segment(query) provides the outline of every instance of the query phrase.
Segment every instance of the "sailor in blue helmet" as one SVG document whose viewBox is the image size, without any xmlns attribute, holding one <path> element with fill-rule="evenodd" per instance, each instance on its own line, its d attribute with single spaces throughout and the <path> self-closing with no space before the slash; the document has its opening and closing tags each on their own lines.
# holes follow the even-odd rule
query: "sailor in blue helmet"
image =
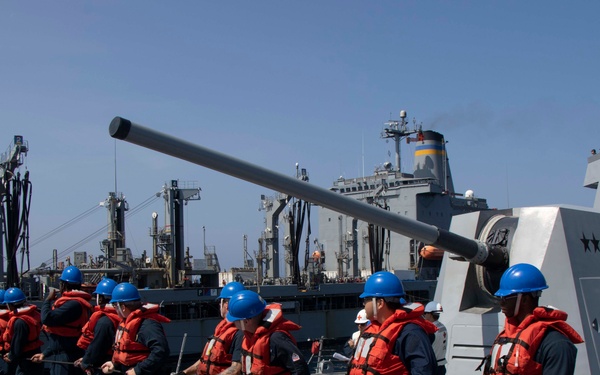
<svg viewBox="0 0 600 375">
<path fill-rule="evenodd" d="M 173 375 L 191 375 L 195 374 L 210 375 L 220 374 L 235 375 L 240 374 L 242 369 L 241 360 L 241 348 L 244 335 L 242 331 L 237 328 L 233 322 L 229 322 L 226 318 L 230 299 L 236 293 L 245 289 L 243 284 L 234 281 L 226 284 L 217 298 L 220 302 L 220 314 L 223 319 L 216 327 L 213 335 L 206 344 L 198 361 L 188 368 Z"/>
<path fill-rule="evenodd" d="M 272 303 L 268 305 L 256 292 L 245 290 L 236 293 L 231 298 L 227 315 L 227 320 L 235 322 L 236 326 L 244 332 L 244 339 L 242 345 L 242 371 L 246 374 L 262 374 L 267 375 L 284 374 L 305 375 L 309 374 L 308 366 L 290 331 L 299 330 L 301 327 L 295 323 L 284 318 L 280 304 Z"/>
<path fill-rule="evenodd" d="M 577 350 L 574 344 L 584 342 L 579 334 L 566 322 L 567 313 L 551 307 L 539 307 L 539 299 L 543 290 L 548 288 L 546 281 L 540 270 L 531 264 L 521 263 L 509 267 L 503 274 L 500 281 L 500 288 L 495 294 L 500 300 L 500 307 L 506 317 L 504 329 L 497 337 L 492 348 L 491 353 L 485 360 L 484 374 L 572 375 L 574 373 Z"/>
<path fill-rule="evenodd" d="M 50 365 L 50 375 L 63 375 L 82 374 L 83 372 L 80 368 L 65 364 L 73 362 L 83 356 L 84 351 L 76 345 L 83 327 L 88 321 L 92 311 L 92 307 L 90 303 L 91 295 L 81 289 L 83 278 L 81 271 L 75 266 L 68 266 L 63 271 L 59 279 L 60 296 L 59 298 L 55 288 L 51 288 L 42 305 L 41 314 L 43 329 L 48 335 L 48 342 L 42 353 L 33 356 L 31 361 L 40 362 L 45 359 L 53 361 Z"/>
<path fill-rule="evenodd" d="M 10 311 L 10 318 L 8 322 L 6 330 L 3 335 L 5 353 L 3 358 L 4 362 L 8 364 L 6 374 L 39 374 L 43 373 L 44 367 L 43 363 L 35 363 L 29 360 L 32 356 L 41 352 L 40 348 L 43 344 L 39 338 L 41 330 L 41 317 L 35 305 L 27 303 L 25 294 L 18 288 L 10 288 L 4 293 L 3 302 Z"/>
<path fill-rule="evenodd" d="M 121 319 L 117 313 L 116 309 L 109 303 L 112 297 L 112 291 L 117 286 L 117 282 L 109 278 L 103 278 L 98 284 L 95 290 L 92 294 L 96 296 L 96 305 L 90 319 L 82 329 L 82 334 L 77 343 L 78 347 L 86 351 L 83 357 L 75 361 L 74 365 L 80 367 L 88 373 L 101 373 L 99 367 L 112 358 L 112 346 L 114 343 L 116 330 Z"/>
<path fill-rule="evenodd" d="M 162 375 L 170 372 L 167 368 L 170 351 L 162 323 L 167 323 L 171 321 L 159 313 L 159 305 L 153 304 L 143 304 L 138 289 L 132 284 L 125 282 L 117 285 L 112 292 L 112 298 L 110 302 L 116 309 L 122 320 L 117 329 L 112 360 L 104 363 L 101 367 L 102 373 L 111 373 L 116 370 L 127 375 Z"/>
<path fill-rule="evenodd" d="M 381 271 L 372 275 L 365 284 L 364 291 L 360 296 L 364 301 L 364 305 L 367 317 L 371 322 L 361 335 L 359 339 L 349 365 L 349 375 L 362 375 L 366 373 L 403 375 L 409 374 L 432 375 L 436 374 L 437 367 L 435 355 L 431 343 L 436 327 L 422 317 L 425 307 L 419 303 L 407 303 L 405 293 L 401 282 L 393 273 Z"/>
</svg>

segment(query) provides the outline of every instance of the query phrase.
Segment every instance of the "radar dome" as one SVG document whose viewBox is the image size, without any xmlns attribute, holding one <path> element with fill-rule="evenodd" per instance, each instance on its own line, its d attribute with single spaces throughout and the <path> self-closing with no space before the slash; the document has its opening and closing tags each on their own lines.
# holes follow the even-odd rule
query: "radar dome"
<svg viewBox="0 0 600 375">
<path fill-rule="evenodd" d="M 465 198 L 469 199 L 473 199 L 474 197 L 474 191 L 469 189 L 465 193 Z"/>
</svg>

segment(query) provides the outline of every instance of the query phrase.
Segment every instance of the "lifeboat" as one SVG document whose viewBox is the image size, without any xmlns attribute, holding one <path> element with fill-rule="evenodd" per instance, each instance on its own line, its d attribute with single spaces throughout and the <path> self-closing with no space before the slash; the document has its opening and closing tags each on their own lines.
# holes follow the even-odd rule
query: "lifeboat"
<svg viewBox="0 0 600 375">
<path fill-rule="evenodd" d="M 425 259 L 432 260 L 440 260 L 442 259 L 444 254 L 444 250 L 435 247 L 430 245 L 428 245 L 423 247 L 420 251 L 420 256 Z"/>
</svg>

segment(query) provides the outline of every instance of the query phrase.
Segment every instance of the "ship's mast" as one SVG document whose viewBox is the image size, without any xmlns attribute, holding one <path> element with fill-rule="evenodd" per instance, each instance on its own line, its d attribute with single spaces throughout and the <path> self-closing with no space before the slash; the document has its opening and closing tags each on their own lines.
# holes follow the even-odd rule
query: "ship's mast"
<svg viewBox="0 0 600 375">
<path fill-rule="evenodd" d="M 405 110 L 400 110 L 400 121 L 391 120 L 385 123 L 386 127 L 380 136 L 383 138 L 393 138 L 395 145 L 395 170 L 400 173 L 401 167 L 400 141 L 404 138 L 408 136 L 417 132 L 416 125 L 414 130 L 409 130 L 407 126 L 409 122 L 405 121 L 407 114 Z"/>
<path fill-rule="evenodd" d="M 253 262 L 253 260 L 248 251 L 247 240 L 247 236 L 245 233 L 243 236 L 243 267 L 246 268 L 252 268 L 254 267 Z"/>
<path fill-rule="evenodd" d="M 197 187 L 181 188 L 178 180 L 171 180 L 170 186 L 163 186 L 163 196 L 165 199 L 165 209 L 166 213 L 165 222 L 166 225 L 165 232 L 168 236 L 165 246 L 171 258 L 167 271 L 173 284 L 180 284 L 183 280 L 185 273 L 184 232 L 184 207 L 189 201 L 201 199 L 200 194 L 201 189 Z M 213 266 L 216 270 L 218 267 L 218 260 L 215 253 L 210 251 L 204 239 L 204 251 L 207 262 L 207 266 Z M 190 183 L 191 187 L 196 184 Z M 207 257 L 209 253 L 212 255 Z"/>
</svg>

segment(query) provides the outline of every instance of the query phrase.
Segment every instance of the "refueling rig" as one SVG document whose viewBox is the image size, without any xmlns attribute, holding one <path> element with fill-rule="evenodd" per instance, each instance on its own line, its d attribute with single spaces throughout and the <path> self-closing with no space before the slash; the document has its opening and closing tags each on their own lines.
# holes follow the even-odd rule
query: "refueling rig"
<svg viewBox="0 0 600 375">
<path fill-rule="evenodd" d="M 542 270 L 549 286 L 540 299 L 542 305 L 555 305 L 569 314 L 568 322 L 581 334 L 586 342 L 579 344 L 575 375 L 600 374 L 599 328 L 600 310 L 600 212 L 597 204 L 595 209 L 560 205 L 475 212 L 454 217 L 449 231 L 416 221 L 291 177 L 275 172 L 142 126 L 117 116 L 109 125 L 109 133 L 113 137 L 197 164 L 330 209 L 382 227 L 446 251 L 435 297 L 444 307 L 443 321 L 449 332 L 447 359 L 448 374 L 476 374 L 475 369 L 489 351 L 496 336 L 504 326 L 504 317 L 493 294 L 498 290 L 501 275 L 510 266 L 517 263 L 530 263 Z M 597 188 L 597 181 L 589 186 Z"/>
</svg>

